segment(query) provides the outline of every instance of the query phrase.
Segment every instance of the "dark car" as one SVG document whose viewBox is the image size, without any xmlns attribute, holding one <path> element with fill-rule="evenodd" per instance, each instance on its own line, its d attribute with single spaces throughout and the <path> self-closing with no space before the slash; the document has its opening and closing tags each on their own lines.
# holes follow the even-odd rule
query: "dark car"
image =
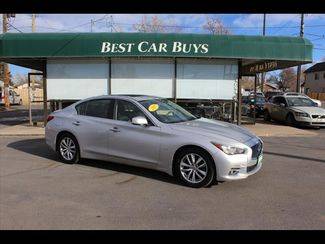
<svg viewBox="0 0 325 244">
<path fill-rule="evenodd" d="M 258 96 L 260 95 L 256 96 L 256 103 L 254 103 L 255 96 L 243 96 L 242 99 L 243 106 L 242 109 L 242 114 L 245 115 L 252 117 L 254 116 L 254 105 L 255 107 L 255 117 L 257 118 L 264 114 L 264 106 L 266 102 L 266 100 L 264 96 Z"/>
</svg>

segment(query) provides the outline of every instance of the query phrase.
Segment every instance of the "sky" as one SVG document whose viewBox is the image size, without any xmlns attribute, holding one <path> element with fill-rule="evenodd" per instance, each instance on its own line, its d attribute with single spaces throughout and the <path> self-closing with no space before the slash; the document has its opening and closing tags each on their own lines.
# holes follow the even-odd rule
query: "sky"
<svg viewBox="0 0 325 244">
<path fill-rule="evenodd" d="M 38 14 L 36 17 L 36 32 L 91 32 L 91 22 L 93 19 L 92 32 L 109 32 L 113 31 L 126 32 L 134 32 L 134 24 L 138 24 L 145 15 L 149 19 L 154 15 L 146 14 Z M 168 26 L 167 31 L 173 31 L 175 25 L 182 33 L 207 33 L 202 27 L 206 21 L 207 17 L 217 17 L 231 32 L 231 34 L 248 35 L 262 35 L 263 18 L 263 14 L 155 14 Z M 325 60 L 325 14 L 305 14 L 305 37 L 311 41 L 314 45 L 313 56 L 313 63 L 321 62 Z M 300 29 L 300 14 L 266 14 L 266 35 L 277 36 L 298 36 Z M 9 32 L 15 33 L 20 32 L 26 33 L 31 32 L 31 14 L 16 14 L 16 17 L 10 20 Z M 14 76 L 16 73 L 25 74 L 31 70 L 14 65 L 10 65 L 11 72 Z M 110 23 L 114 23 L 114 29 Z M 0 25 L 2 31 L 2 22 Z M 310 64 L 305 66 L 310 67 Z"/>
</svg>

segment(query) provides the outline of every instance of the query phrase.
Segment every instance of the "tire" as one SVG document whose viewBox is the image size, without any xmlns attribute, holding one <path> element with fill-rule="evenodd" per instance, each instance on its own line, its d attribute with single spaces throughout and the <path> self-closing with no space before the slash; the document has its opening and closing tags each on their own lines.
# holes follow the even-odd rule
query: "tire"
<svg viewBox="0 0 325 244">
<path fill-rule="evenodd" d="M 264 120 L 267 121 L 271 121 L 271 117 L 268 111 L 269 110 L 264 110 Z"/>
<path fill-rule="evenodd" d="M 286 118 L 286 125 L 291 126 L 295 126 L 296 125 L 296 121 L 292 113 L 289 113 Z"/>
<path fill-rule="evenodd" d="M 177 156 L 175 160 L 174 167 L 174 171 L 175 175 L 181 183 L 187 186 L 195 188 L 207 187 L 213 183 L 216 174 L 215 170 L 214 163 L 208 153 L 202 149 L 196 148 L 186 148 L 180 152 Z M 194 157 L 194 165 L 193 163 L 192 154 Z M 205 171 L 205 175 L 201 173 Z M 188 178 L 185 177 L 188 176 Z"/>
<path fill-rule="evenodd" d="M 57 152 L 61 161 L 65 163 L 70 164 L 78 163 L 80 160 L 80 152 L 79 145 L 76 139 L 72 134 L 68 133 L 64 133 L 58 138 L 57 143 Z"/>
</svg>

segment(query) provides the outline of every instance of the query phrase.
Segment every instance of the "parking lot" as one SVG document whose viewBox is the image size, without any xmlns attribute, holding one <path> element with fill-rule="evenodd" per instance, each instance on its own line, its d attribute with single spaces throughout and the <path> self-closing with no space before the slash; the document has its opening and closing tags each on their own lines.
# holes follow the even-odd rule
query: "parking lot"
<svg viewBox="0 0 325 244">
<path fill-rule="evenodd" d="M 89 160 L 84 160 L 81 164 L 69 165 L 59 162 L 55 154 L 46 145 L 42 136 L 30 137 L 0 136 L 0 229 L 325 229 L 325 129 L 313 130 L 318 136 L 270 137 L 263 137 L 265 144 L 264 165 L 260 172 L 242 181 L 218 183 L 208 188 L 194 189 L 179 185 L 172 177 L 160 172 L 105 162 Z"/>
</svg>

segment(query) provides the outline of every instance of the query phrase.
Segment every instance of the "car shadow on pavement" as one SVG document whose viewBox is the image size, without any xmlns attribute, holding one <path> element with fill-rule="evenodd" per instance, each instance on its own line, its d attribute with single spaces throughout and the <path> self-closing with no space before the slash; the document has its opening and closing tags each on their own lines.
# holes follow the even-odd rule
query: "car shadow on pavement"
<svg viewBox="0 0 325 244">
<path fill-rule="evenodd" d="M 79 164 L 84 166 L 97 168 L 101 169 L 114 171 L 122 173 L 131 174 L 144 177 L 177 185 L 181 185 L 175 178 L 171 176 L 166 173 L 154 170 L 132 166 L 109 162 L 97 160 L 87 159 L 82 159 Z M 47 159 L 62 163 L 55 152 L 50 149 L 46 144 L 44 138 L 36 138 L 32 139 L 28 139 L 16 141 L 8 144 L 7 147 L 30 154 Z"/>
</svg>

